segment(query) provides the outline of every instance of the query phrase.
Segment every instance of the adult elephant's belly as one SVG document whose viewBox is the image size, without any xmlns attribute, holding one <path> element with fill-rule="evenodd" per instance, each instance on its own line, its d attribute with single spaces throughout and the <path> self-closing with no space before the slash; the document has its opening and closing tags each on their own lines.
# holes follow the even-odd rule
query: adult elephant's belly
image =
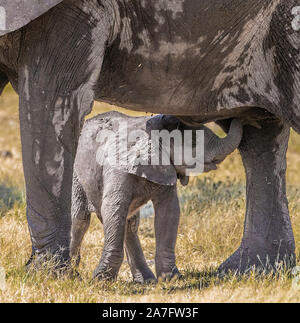
<svg viewBox="0 0 300 323">
<path fill-rule="evenodd" d="M 120 68 L 114 68 L 109 64 L 104 64 L 99 86 L 98 100 L 134 110 L 158 113 L 192 116 L 199 116 L 208 121 L 230 117 L 248 112 L 254 107 L 259 107 L 272 110 L 275 99 L 271 94 L 268 101 L 268 92 L 269 80 L 262 79 L 261 76 L 253 75 L 252 67 L 249 68 L 248 62 L 241 64 L 233 61 L 236 54 L 234 51 L 230 57 L 219 57 L 214 53 L 215 57 L 195 57 L 185 54 L 180 55 L 162 54 L 158 53 L 151 55 L 146 59 L 140 55 L 124 56 L 124 60 L 119 58 L 114 64 Z M 180 44 L 171 44 L 175 47 Z"/>
<path fill-rule="evenodd" d="M 191 11 L 186 10 L 182 19 L 169 20 L 169 26 L 157 26 L 150 30 L 141 28 L 138 32 L 122 31 L 126 35 L 132 35 L 130 40 L 119 39 L 107 50 L 103 65 L 99 86 L 99 91 L 97 99 L 135 110 L 178 115 L 199 116 L 210 121 L 216 118 L 229 117 L 243 112 L 250 107 L 262 107 L 273 113 L 277 110 L 275 106 L 279 104 L 277 87 L 274 81 L 272 66 L 273 49 L 268 47 L 268 33 L 272 9 L 263 7 L 252 12 L 252 16 L 241 14 L 239 20 L 233 24 L 233 17 L 224 15 L 224 11 L 213 6 L 209 7 L 210 12 L 205 16 L 201 16 L 201 1 L 200 7 L 196 14 Z M 260 28 L 263 24 L 267 28 Z M 262 74 L 262 65 L 264 69 Z"/>
</svg>

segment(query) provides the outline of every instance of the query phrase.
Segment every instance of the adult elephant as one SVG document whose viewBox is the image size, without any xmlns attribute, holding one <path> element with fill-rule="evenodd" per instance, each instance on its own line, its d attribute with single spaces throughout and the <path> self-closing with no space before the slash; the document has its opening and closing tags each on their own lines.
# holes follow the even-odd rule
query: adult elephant
<svg viewBox="0 0 300 323">
<path fill-rule="evenodd" d="M 20 120 L 27 200 L 27 214 L 34 255 L 40 256 L 48 251 L 59 256 L 62 263 L 67 260 L 70 235 L 70 209 L 73 162 L 79 133 L 84 118 L 91 110 L 94 100 L 112 103 L 135 110 L 177 115 L 185 123 L 199 124 L 219 120 L 225 128 L 229 118 L 240 118 L 260 127 L 246 126 L 240 149 L 247 175 L 247 206 L 244 235 L 240 248 L 221 266 L 221 270 L 236 269 L 243 271 L 253 265 L 260 267 L 285 262 L 290 265 L 295 261 L 295 244 L 290 220 L 286 195 L 286 155 L 290 126 L 300 133 L 300 72 L 299 47 L 300 43 L 299 0 L 75 0 L 19 1 L 1 0 L 1 17 L 0 50 L 0 86 L 2 90 L 9 81 L 20 96 Z"/>
</svg>

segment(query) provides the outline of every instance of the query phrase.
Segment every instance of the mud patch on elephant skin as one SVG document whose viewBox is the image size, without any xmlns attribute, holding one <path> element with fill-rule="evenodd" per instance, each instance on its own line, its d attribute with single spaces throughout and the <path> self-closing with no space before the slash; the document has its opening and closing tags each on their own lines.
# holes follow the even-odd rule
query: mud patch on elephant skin
<svg viewBox="0 0 300 323">
<path fill-rule="evenodd" d="M 132 39 L 133 33 L 132 31 L 130 18 L 126 17 L 122 19 L 122 23 L 121 24 L 122 26 L 120 36 L 120 43 L 119 47 L 121 50 L 126 49 L 130 53 L 133 48 L 133 44 Z"/>
<path fill-rule="evenodd" d="M 175 38 L 173 43 L 168 42 L 164 40 L 159 41 L 158 50 L 154 51 L 149 51 L 149 47 L 144 46 L 139 48 L 135 53 L 145 57 L 151 58 L 153 61 L 162 62 L 166 59 L 166 57 L 170 56 L 175 59 L 179 59 L 184 56 L 201 58 L 201 45 L 205 38 L 200 36 L 199 39 L 195 44 L 189 44 L 185 42 L 180 38 Z M 145 39 L 144 34 L 140 39 Z M 149 44 L 151 41 L 146 42 Z"/>
<path fill-rule="evenodd" d="M 54 127 L 55 131 L 56 134 L 58 138 L 61 136 L 66 124 L 69 120 L 71 115 L 71 110 L 68 103 L 70 99 L 66 98 L 58 97 L 55 103 L 53 119 L 52 118 L 52 123 Z"/>
<path fill-rule="evenodd" d="M 264 44 L 266 50 L 272 50 L 273 54 L 272 64 L 274 73 L 273 78 L 275 85 L 278 90 L 278 98 L 279 96 L 278 108 L 279 112 L 282 107 L 286 107 L 285 114 L 281 116 L 293 126 L 300 130 L 300 125 L 296 120 L 299 116 L 299 107 L 300 101 L 299 97 L 300 89 L 300 57 L 299 52 L 300 46 L 299 33 L 293 29 L 293 21 L 294 17 L 293 12 L 293 4 L 297 1 L 291 1 L 282 3 L 276 7 L 276 10 L 274 10 L 270 24 L 269 34 L 266 36 Z"/>
<path fill-rule="evenodd" d="M 35 165 L 39 165 L 41 156 L 40 141 L 36 139 L 35 139 L 33 145 L 33 149 L 32 147 L 33 151 L 32 154 L 34 163 Z"/>
<path fill-rule="evenodd" d="M 300 6 L 299 6 L 292 8 L 292 15 L 295 17 L 292 22 L 292 28 L 296 31 L 300 31 Z"/>
<path fill-rule="evenodd" d="M 28 103 L 30 99 L 30 92 L 29 79 L 30 81 L 29 74 L 29 70 L 28 66 L 25 66 L 24 71 L 24 83 L 25 81 L 24 88 L 25 97 L 27 101 Z"/>
<path fill-rule="evenodd" d="M 52 161 L 47 161 L 45 166 L 46 166 L 47 173 L 51 176 L 53 182 L 51 191 L 54 196 L 59 196 L 62 186 L 63 182 L 64 166 L 64 156 L 65 150 L 62 146 L 59 151 L 56 151 Z"/>
<path fill-rule="evenodd" d="M 270 24 L 272 17 L 271 13 L 276 9 L 276 1 L 272 6 L 265 8 L 261 8 L 257 15 L 253 19 L 249 19 L 245 24 L 242 31 L 236 40 L 237 45 L 231 53 L 227 55 L 222 63 L 223 67 L 221 72 L 216 77 L 213 85 L 212 90 L 216 92 L 221 91 L 218 102 L 217 107 L 219 111 L 225 107 L 235 106 L 239 103 L 247 105 L 254 105 L 260 103 L 255 101 L 260 97 L 267 96 L 270 102 L 278 105 L 278 90 L 274 83 L 272 86 L 272 93 L 265 93 L 261 90 L 267 87 L 267 82 L 270 86 L 270 79 L 272 83 L 272 72 L 265 68 L 264 76 L 254 67 L 261 65 L 268 58 L 272 63 L 272 49 L 264 53 L 262 47 L 258 44 L 262 44 L 265 36 L 268 30 L 267 26 Z M 261 28 L 261 26 L 266 26 L 266 28 Z"/>
<path fill-rule="evenodd" d="M 183 5 L 184 1 L 180 0 L 168 0 L 166 1 L 155 1 L 154 6 L 157 12 L 166 10 L 171 12 L 173 20 L 174 19 L 176 19 L 178 14 L 183 13 L 184 11 Z M 146 0 L 142 0 L 141 2 L 141 6 L 145 9 L 147 9 L 148 1 Z"/>
</svg>

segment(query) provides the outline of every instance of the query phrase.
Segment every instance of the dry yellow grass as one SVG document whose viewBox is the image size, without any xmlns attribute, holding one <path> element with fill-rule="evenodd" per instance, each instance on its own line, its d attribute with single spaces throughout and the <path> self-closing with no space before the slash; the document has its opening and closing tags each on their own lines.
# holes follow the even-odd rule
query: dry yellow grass
<svg viewBox="0 0 300 323">
<path fill-rule="evenodd" d="M 91 273 L 98 262 L 103 244 L 102 226 L 94 217 L 82 248 L 82 262 L 79 269 L 83 280 L 64 277 L 56 279 L 42 272 L 36 274 L 28 273 L 24 270 L 24 264 L 30 253 L 30 240 L 26 221 L 24 201 L 24 183 L 21 159 L 17 105 L 17 96 L 8 87 L 0 100 L 0 150 L 9 150 L 14 154 L 12 159 L 0 159 L 0 215 L 0 261 L 0 265 L 6 270 L 6 291 L 0 291 L 0 302 L 210 302 L 300 302 L 300 289 L 292 288 L 292 278 L 287 274 L 281 273 L 278 277 L 266 276 L 258 278 L 254 275 L 240 278 L 234 276 L 223 279 L 216 277 L 215 272 L 218 265 L 238 247 L 242 235 L 245 206 L 244 195 L 245 176 L 238 153 L 234 153 L 220 166 L 219 170 L 193 180 L 187 189 L 180 189 L 182 214 L 177 245 L 177 259 L 178 265 L 184 276 L 184 280 L 154 285 L 144 286 L 132 283 L 129 268 L 125 261 L 122 268 L 117 282 L 95 283 L 90 282 Z M 292 220 L 295 232 L 298 263 L 300 258 L 300 194 L 299 190 L 300 170 L 300 137 L 292 132 L 288 160 L 288 191 Z M 140 235 L 147 259 L 154 270 L 153 262 L 155 246 L 153 226 L 153 219 L 142 219 Z M 92 114 L 106 111 L 111 107 L 97 103 Z"/>
</svg>

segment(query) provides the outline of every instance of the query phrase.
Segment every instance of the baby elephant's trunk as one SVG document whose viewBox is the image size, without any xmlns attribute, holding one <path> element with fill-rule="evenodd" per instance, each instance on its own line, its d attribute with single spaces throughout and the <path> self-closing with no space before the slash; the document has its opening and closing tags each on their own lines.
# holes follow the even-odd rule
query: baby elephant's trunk
<svg viewBox="0 0 300 323">
<path fill-rule="evenodd" d="M 243 126 L 240 120 L 236 119 L 234 119 L 231 123 L 230 129 L 228 135 L 224 138 L 220 139 L 220 137 L 217 141 L 217 145 L 216 143 L 215 148 L 214 160 L 218 163 L 222 161 L 237 148 L 240 144 L 242 138 L 243 132 Z"/>
</svg>

